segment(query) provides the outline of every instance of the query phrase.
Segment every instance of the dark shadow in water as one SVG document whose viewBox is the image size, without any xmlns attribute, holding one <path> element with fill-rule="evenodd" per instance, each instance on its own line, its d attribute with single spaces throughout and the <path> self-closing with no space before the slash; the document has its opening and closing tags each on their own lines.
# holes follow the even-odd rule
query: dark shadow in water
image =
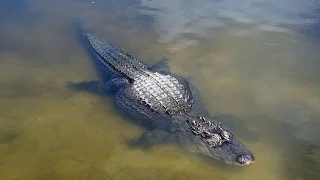
<svg viewBox="0 0 320 180">
<path fill-rule="evenodd" d="M 68 88 L 78 91 L 87 92 L 91 94 L 93 94 L 99 96 L 108 96 L 109 94 L 105 91 L 103 89 L 100 81 L 96 81 L 92 80 L 94 81 L 78 82 L 79 83 L 68 82 L 67 85 Z"/>
<path fill-rule="evenodd" d="M 96 81 L 92 80 L 94 81 L 78 82 L 79 83 L 68 82 L 66 86 L 71 89 L 82 92 L 85 92 L 102 97 L 110 97 L 114 95 L 115 94 L 109 93 L 103 89 L 101 81 Z M 139 120 L 134 119 L 126 114 L 123 113 L 119 111 L 116 112 L 118 112 L 121 117 L 122 115 L 125 119 L 129 120 L 134 123 L 142 126 L 149 129 L 153 127 L 151 126 L 153 125 L 142 122 Z"/>
<path fill-rule="evenodd" d="M 201 160 L 201 161 L 210 165 L 211 166 L 229 173 L 234 172 L 238 172 L 244 169 L 242 168 L 244 167 L 233 165 L 227 164 L 224 162 L 202 154 L 198 153 L 194 153 L 187 151 L 187 150 L 180 147 L 178 142 L 173 141 L 169 140 L 162 141 L 160 142 L 156 142 L 155 144 L 151 145 L 145 144 L 136 139 L 131 139 L 127 141 L 128 146 L 131 148 L 138 148 L 147 152 L 151 150 L 152 148 L 157 147 L 163 145 L 167 145 L 169 144 L 174 146 L 179 149 L 180 149 L 180 152 L 185 154 L 191 157 L 194 156 L 195 156 Z"/>
</svg>

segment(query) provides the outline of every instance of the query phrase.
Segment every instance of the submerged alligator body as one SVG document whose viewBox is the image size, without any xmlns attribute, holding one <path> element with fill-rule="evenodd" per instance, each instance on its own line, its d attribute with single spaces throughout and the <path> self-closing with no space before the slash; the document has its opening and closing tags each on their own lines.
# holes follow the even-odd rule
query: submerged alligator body
<svg viewBox="0 0 320 180">
<path fill-rule="evenodd" d="M 81 36 L 89 51 L 93 55 L 94 61 L 103 79 L 105 90 L 112 94 L 116 105 L 121 111 L 144 124 L 148 124 L 149 130 L 142 134 L 137 142 L 150 146 L 159 143 L 176 141 L 188 151 L 197 153 L 218 159 L 228 164 L 239 165 L 248 165 L 254 162 L 254 157 L 251 151 L 249 150 L 236 138 L 231 130 L 218 122 L 214 117 L 213 119 L 202 105 L 198 91 L 191 82 L 186 79 L 171 73 L 165 61 L 161 61 L 150 67 L 130 55 L 123 50 L 108 42 L 81 29 Z"/>
</svg>

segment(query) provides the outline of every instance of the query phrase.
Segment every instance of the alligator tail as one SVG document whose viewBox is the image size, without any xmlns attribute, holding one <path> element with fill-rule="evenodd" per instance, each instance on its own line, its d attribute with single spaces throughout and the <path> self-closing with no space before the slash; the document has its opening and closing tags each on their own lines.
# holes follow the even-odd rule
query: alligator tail
<svg viewBox="0 0 320 180">
<path fill-rule="evenodd" d="M 147 70 L 148 66 L 143 63 L 130 55 L 115 45 L 109 42 L 104 40 L 99 37 L 92 34 L 82 28 L 81 24 L 77 24 L 77 28 L 82 41 L 89 46 L 93 53 L 96 57 L 97 62 L 99 66 L 111 68 L 119 74 L 128 78 L 129 79 L 133 79 L 137 74 L 141 74 L 141 71 Z"/>
</svg>

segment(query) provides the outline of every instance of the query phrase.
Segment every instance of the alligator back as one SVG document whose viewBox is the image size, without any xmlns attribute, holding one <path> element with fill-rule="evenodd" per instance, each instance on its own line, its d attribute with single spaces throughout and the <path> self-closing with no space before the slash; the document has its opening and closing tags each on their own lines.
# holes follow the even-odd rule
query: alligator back
<svg viewBox="0 0 320 180">
<path fill-rule="evenodd" d="M 125 89 L 125 93 L 130 100 L 139 102 L 144 105 L 151 110 L 159 113 L 176 114 L 183 114 L 187 113 L 191 109 L 193 102 L 193 98 L 187 81 L 181 78 L 168 74 L 163 74 L 158 72 L 152 71 L 145 71 L 141 74 L 137 75 L 136 79 L 133 81 L 132 85 Z"/>
<path fill-rule="evenodd" d="M 187 81 L 180 77 L 166 73 L 154 70 L 116 46 L 98 37 L 87 32 L 83 32 L 96 55 L 98 55 L 97 60 L 101 66 L 107 67 L 111 67 L 118 73 L 122 74 L 130 83 L 124 92 L 127 101 L 134 101 L 145 106 L 151 111 L 170 114 L 184 114 L 191 110 L 193 102 L 193 96 Z"/>
</svg>

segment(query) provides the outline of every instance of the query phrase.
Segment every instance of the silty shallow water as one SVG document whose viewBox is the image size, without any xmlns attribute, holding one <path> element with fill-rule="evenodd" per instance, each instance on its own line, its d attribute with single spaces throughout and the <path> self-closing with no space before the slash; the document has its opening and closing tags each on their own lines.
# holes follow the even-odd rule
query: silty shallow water
<svg viewBox="0 0 320 180">
<path fill-rule="evenodd" d="M 275 1 L 260 1 L 248 0 L 238 3 L 232 0 L 212 1 L 134 1 L 122 0 L 118 1 L 102 0 L 96 2 L 71 0 L 46 1 L 32 0 L 12 2 L 5 0 L 0 8 L 0 168 L 0 177 L 7 180 L 16 179 L 94 179 L 237 179 L 319 179 L 319 148 L 320 133 L 316 130 L 320 127 L 319 64 L 319 47 L 317 33 L 319 14 L 319 1 L 301 2 L 297 0 Z M 117 112 L 110 98 L 93 93 L 73 89 L 67 84 L 99 80 L 96 72 L 75 33 L 73 23 L 80 18 L 87 28 L 125 49 L 130 53 L 150 65 L 163 57 L 168 59 L 171 70 L 175 73 L 191 79 L 197 86 L 204 100 L 205 105 L 212 114 L 232 114 L 240 118 L 229 122 L 240 139 L 255 153 L 256 161 L 253 165 L 246 167 L 234 167 L 188 154 L 171 145 L 160 145 L 146 151 L 128 146 L 128 142 L 139 137 L 144 129 Z"/>
</svg>

